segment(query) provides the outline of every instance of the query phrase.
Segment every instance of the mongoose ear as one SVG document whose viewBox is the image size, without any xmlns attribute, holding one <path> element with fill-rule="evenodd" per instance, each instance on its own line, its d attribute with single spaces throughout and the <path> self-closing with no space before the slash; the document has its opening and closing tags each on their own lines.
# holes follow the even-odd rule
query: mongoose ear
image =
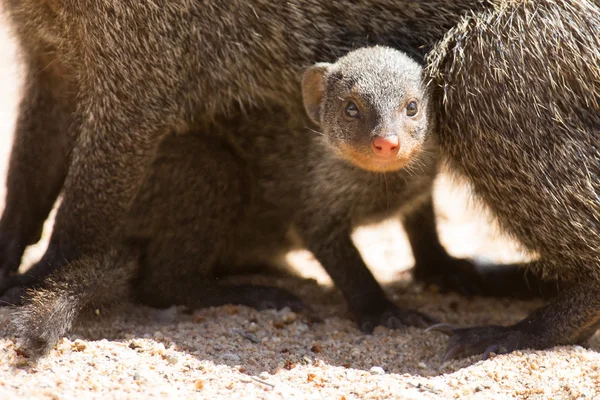
<svg viewBox="0 0 600 400">
<path fill-rule="evenodd" d="M 326 84 L 325 81 L 325 75 L 332 64 L 326 63 L 318 63 L 306 69 L 302 78 L 302 96 L 305 109 L 309 117 L 315 124 L 320 125 L 320 108 Z"/>
</svg>

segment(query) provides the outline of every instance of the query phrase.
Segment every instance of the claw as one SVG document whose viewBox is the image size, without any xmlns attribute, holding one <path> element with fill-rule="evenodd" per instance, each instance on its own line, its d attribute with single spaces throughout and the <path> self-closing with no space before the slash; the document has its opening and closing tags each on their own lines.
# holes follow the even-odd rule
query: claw
<svg viewBox="0 0 600 400">
<path fill-rule="evenodd" d="M 397 317 L 393 315 L 387 317 L 385 326 L 386 326 L 391 329 L 394 329 L 401 330 L 402 334 L 406 334 L 406 325 Z"/>
<path fill-rule="evenodd" d="M 482 358 L 482 360 L 486 360 L 490 358 L 491 353 L 498 353 L 498 345 L 494 344 L 489 346 L 484 350 L 484 352 Z"/>
<path fill-rule="evenodd" d="M 452 359 L 464 351 L 466 346 L 462 344 L 457 344 L 448 349 L 443 359 L 443 363 L 444 363 Z"/>
<path fill-rule="evenodd" d="M 439 332 L 445 334 L 449 336 L 455 333 L 456 327 L 455 325 L 444 323 L 440 323 L 431 326 L 426 329 L 425 328 L 425 332 Z"/>
<path fill-rule="evenodd" d="M 374 330 L 375 326 L 375 324 L 371 321 L 365 321 L 361 323 L 359 327 L 362 332 L 366 334 L 372 334 Z"/>
</svg>

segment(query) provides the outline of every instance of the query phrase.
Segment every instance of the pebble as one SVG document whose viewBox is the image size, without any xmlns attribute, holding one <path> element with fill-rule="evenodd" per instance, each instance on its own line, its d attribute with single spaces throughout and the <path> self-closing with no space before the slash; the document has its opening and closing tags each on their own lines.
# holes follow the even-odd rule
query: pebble
<svg viewBox="0 0 600 400">
<path fill-rule="evenodd" d="M 371 375 L 381 375 L 385 374 L 385 372 L 383 368 L 378 366 L 375 366 L 371 368 L 369 372 L 370 372 Z"/>
<path fill-rule="evenodd" d="M 225 353 L 220 357 L 223 359 L 228 361 L 237 362 L 241 361 L 240 355 L 239 357 L 238 355 L 231 353 Z"/>
<path fill-rule="evenodd" d="M 133 340 L 129 343 L 128 347 L 131 349 L 136 350 L 142 350 L 143 348 L 143 342 L 138 340 Z"/>
<path fill-rule="evenodd" d="M 178 357 L 170 355 L 171 356 L 167 356 L 166 359 L 167 362 L 172 365 L 177 364 L 179 360 Z"/>
<path fill-rule="evenodd" d="M 264 371 L 259 374 L 259 376 L 260 378 L 265 380 L 270 378 L 271 375 L 268 372 Z"/>
</svg>

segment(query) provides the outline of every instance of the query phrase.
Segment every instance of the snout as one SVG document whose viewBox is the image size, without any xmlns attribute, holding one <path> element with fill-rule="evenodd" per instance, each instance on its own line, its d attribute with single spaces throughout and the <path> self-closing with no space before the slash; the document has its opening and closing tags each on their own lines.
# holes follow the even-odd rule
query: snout
<svg viewBox="0 0 600 400">
<path fill-rule="evenodd" d="M 386 136 L 376 136 L 372 139 L 371 144 L 371 149 L 374 155 L 380 158 L 385 159 L 389 159 L 395 157 L 398 153 L 400 149 L 400 143 L 399 139 L 397 135 L 388 135 Z"/>
</svg>

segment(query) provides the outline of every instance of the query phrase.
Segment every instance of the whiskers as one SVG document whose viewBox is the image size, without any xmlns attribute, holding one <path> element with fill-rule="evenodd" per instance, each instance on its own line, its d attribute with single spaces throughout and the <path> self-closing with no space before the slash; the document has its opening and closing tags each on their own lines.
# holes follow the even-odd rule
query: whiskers
<svg viewBox="0 0 600 400">
<path fill-rule="evenodd" d="M 424 161 L 422 157 L 416 157 L 408 163 L 404 168 L 407 174 L 411 177 L 413 177 L 426 174 L 426 169 L 428 166 L 426 162 Z M 425 153 L 425 151 L 422 152 Z"/>
<path fill-rule="evenodd" d="M 385 195 L 386 203 L 386 212 L 390 212 L 390 196 L 391 194 L 389 188 L 387 177 L 387 172 L 384 172 L 380 174 L 377 174 L 381 176 L 381 180 L 384 186 L 385 190 L 384 195 Z"/>
<path fill-rule="evenodd" d="M 315 130 L 307 126 L 305 126 L 305 128 L 314 133 L 321 136 L 325 137 L 328 136 L 322 133 L 322 132 Z"/>
</svg>

